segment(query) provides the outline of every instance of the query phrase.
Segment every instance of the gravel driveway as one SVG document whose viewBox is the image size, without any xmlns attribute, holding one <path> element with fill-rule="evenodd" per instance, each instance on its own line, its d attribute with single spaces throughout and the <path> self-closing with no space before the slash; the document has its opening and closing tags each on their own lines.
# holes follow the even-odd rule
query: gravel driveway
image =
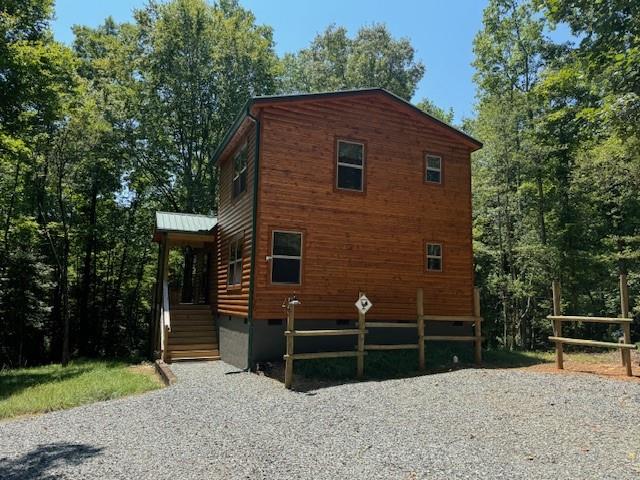
<svg viewBox="0 0 640 480">
<path fill-rule="evenodd" d="M 239 372 L 222 362 L 173 365 L 180 383 L 160 391 L 19 420 L 0 423 L 0 477 L 4 479 L 94 478 L 141 479 L 334 479 L 573 478 L 640 478 L 640 385 L 585 376 L 556 375 L 513 370 L 469 370 L 398 380 L 347 384 L 303 392 L 286 391 L 280 383 L 266 377 Z"/>
</svg>

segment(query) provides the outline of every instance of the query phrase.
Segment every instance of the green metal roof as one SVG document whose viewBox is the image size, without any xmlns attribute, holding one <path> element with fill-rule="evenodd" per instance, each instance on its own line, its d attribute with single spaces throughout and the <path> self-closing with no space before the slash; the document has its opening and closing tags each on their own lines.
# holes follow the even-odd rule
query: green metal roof
<svg viewBox="0 0 640 480">
<path fill-rule="evenodd" d="M 217 218 L 212 216 L 184 213 L 162 212 L 156 212 L 156 231 L 193 233 L 208 232 L 212 230 L 217 223 Z"/>
</svg>

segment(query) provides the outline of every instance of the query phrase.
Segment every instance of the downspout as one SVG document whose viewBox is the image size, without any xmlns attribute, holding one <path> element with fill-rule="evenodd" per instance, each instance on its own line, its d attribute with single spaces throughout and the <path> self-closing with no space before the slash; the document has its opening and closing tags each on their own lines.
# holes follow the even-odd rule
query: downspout
<svg viewBox="0 0 640 480">
<path fill-rule="evenodd" d="M 260 120 L 251 114 L 251 102 L 247 106 L 246 115 L 254 122 L 256 131 L 255 139 L 254 158 L 253 206 L 252 207 L 252 241 L 250 262 L 251 260 L 249 291 L 248 316 L 248 347 L 247 370 L 253 370 L 253 346 L 254 324 L 253 314 L 254 296 L 255 272 L 255 264 L 257 244 L 257 219 L 258 197 L 259 175 L 260 141 L 260 131 L 261 129 Z"/>
</svg>

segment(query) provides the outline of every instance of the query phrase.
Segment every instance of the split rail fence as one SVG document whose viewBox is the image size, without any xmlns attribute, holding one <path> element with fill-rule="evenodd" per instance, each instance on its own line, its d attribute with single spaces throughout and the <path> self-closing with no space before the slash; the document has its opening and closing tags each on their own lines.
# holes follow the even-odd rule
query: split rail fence
<svg viewBox="0 0 640 480">
<path fill-rule="evenodd" d="M 480 304 L 480 288 L 474 288 L 473 305 L 473 315 L 469 316 L 424 315 L 424 294 L 423 289 L 419 288 L 416 295 L 416 322 L 388 322 L 366 321 L 366 314 L 358 312 L 358 328 L 352 329 L 295 330 L 295 306 L 301 303 L 294 297 L 286 300 L 283 306 L 287 313 L 287 323 L 285 333 L 286 342 L 285 367 L 285 387 L 290 389 L 293 381 L 293 368 L 295 360 L 348 357 L 355 357 L 357 361 L 356 372 L 358 378 L 362 378 L 364 374 L 364 358 L 369 351 L 418 349 L 419 369 L 425 370 L 425 341 L 474 341 L 474 358 L 476 364 L 480 364 L 482 360 L 482 342 Z M 346 351 L 295 353 L 295 337 L 345 336 L 349 335 L 357 336 L 357 344 L 354 351 Z M 370 329 L 377 328 L 417 328 L 418 338 L 417 343 L 405 344 L 366 344 L 366 335 Z M 474 335 L 469 336 L 439 335 L 425 335 L 425 321 L 438 322 L 465 322 L 472 323 L 474 327 Z M 365 294 L 359 292 L 358 300 Z"/>
<path fill-rule="evenodd" d="M 621 353 L 622 365 L 626 367 L 626 376 L 632 376 L 631 356 L 630 351 L 638 347 L 631 343 L 630 327 L 633 319 L 629 317 L 629 299 L 627 278 L 626 274 L 620 274 L 620 285 L 621 317 L 603 317 L 568 315 L 562 315 L 561 294 L 560 281 L 553 281 L 552 287 L 553 299 L 553 315 L 546 316 L 553 322 L 554 335 L 549 337 L 549 340 L 555 343 L 556 355 L 556 366 L 559 370 L 564 368 L 563 349 L 564 344 L 619 349 Z M 623 333 L 619 343 L 567 337 L 562 336 L 562 322 L 582 322 L 599 323 L 618 324 Z"/>
</svg>

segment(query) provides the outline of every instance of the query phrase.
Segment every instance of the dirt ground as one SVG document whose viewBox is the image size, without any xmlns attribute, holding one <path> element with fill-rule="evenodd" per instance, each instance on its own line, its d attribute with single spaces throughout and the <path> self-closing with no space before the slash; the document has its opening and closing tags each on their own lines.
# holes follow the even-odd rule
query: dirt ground
<svg viewBox="0 0 640 480">
<path fill-rule="evenodd" d="M 544 363 L 522 368 L 524 371 L 535 371 L 547 373 L 553 373 L 561 375 L 592 374 L 609 379 L 640 383 L 640 353 L 637 351 L 631 351 L 632 367 L 633 377 L 627 377 L 625 367 L 622 366 L 620 351 L 612 351 L 607 353 L 581 354 L 575 355 L 565 353 L 564 358 L 564 369 L 560 370 L 556 368 L 555 362 L 551 363 Z"/>
</svg>

